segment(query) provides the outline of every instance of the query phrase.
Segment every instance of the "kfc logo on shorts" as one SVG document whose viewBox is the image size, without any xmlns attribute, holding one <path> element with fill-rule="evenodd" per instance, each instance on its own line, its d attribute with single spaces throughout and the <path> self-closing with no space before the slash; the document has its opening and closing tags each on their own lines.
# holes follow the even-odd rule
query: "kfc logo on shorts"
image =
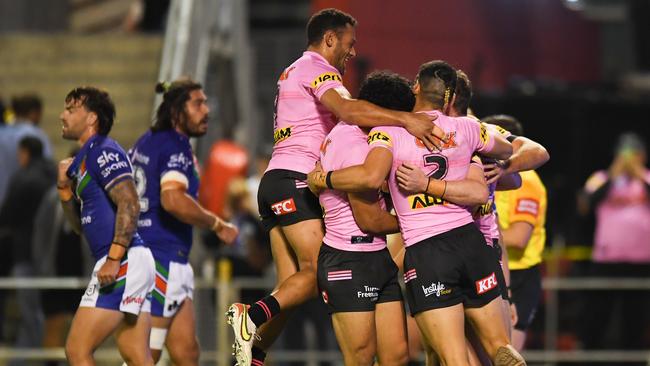
<svg viewBox="0 0 650 366">
<path fill-rule="evenodd" d="M 497 282 L 496 277 L 494 271 L 491 275 L 483 279 L 476 281 L 476 286 L 477 294 L 482 294 L 497 287 Z"/>
<path fill-rule="evenodd" d="M 283 215 L 297 211 L 293 198 L 291 198 L 286 200 L 275 203 L 271 205 L 271 208 L 277 217 L 278 216 Z"/>
<path fill-rule="evenodd" d="M 326 291 L 322 291 L 321 293 L 324 303 L 328 304 L 328 296 Z"/>
</svg>

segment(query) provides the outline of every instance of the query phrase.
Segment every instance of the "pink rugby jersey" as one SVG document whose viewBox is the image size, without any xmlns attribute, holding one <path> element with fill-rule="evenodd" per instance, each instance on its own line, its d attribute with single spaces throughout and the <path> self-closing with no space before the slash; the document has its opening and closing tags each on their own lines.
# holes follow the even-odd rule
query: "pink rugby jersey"
<svg viewBox="0 0 650 366">
<path fill-rule="evenodd" d="M 492 246 L 495 239 L 498 240 L 500 235 L 498 224 L 498 219 L 496 213 L 495 196 L 497 181 L 488 185 L 488 193 L 489 191 L 488 201 L 483 205 L 479 207 L 475 214 L 475 222 L 484 236 L 488 245 Z M 513 134 L 497 125 L 484 123 L 490 134 L 498 133 L 507 138 Z M 483 166 L 479 159 L 479 164 L 482 170 Z"/>
<path fill-rule="evenodd" d="M 384 249 L 386 245 L 386 237 L 363 232 L 356 224 L 350 204 L 348 200 L 347 193 L 335 190 L 326 189 L 319 196 L 320 203 L 323 208 L 326 232 L 323 240 L 325 244 L 340 250 L 349 251 L 375 251 Z M 348 124 L 344 122 L 339 122 L 324 140 L 321 150 L 321 163 L 324 171 L 330 171 L 342 169 L 351 166 L 363 164 L 370 147 L 367 142 L 367 135 L 357 126 Z M 385 203 L 378 192 L 380 205 L 385 209 Z"/>
<path fill-rule="evenodd" d="M 319 148 L 325 137 L 337 122 L 336 116 L 320 103 L 320 99 L 327 90 L 343 86 L 339 71 L 328 63 L 322 56 L 314 52 L 307 51 L 282 73 L 278 81 L 278 92 L 275 103 L 274 126 L 274 144 L 272 156 L 267 171 L 275 169 L 283 169 L 300 172 L 305 174 L 312 170 L 319 157 Z"/>
<path fill-rule="evenodd" d="M 494 139 L 485 126 L 474 119 L 466 117 L 449 117 L 437 111 L 429 111 L 428 115 L 437 115 L 436 125 L 443 129 L 447 136 L 448 141 L 440 151 L 431 152 L 416 138 L 411 135 L 403 128 L 386 126 L 373 128 L 368 136 L 368 142 L 371 148 L 380 147 L 390 150 L 393 156 L 393 162 L 388 183 L 394 206 L 397 213 L 403 238 L 407 247 L 426 239 L 472 222 L 472 215 L 466 207 L 457 205 L 426 194 L 405 195 L 398 187 L 395 176 L 397 168 L 404 162 L 413 164 L 435 179 L 461 180 L 466 178 L 473 152 L 490 151 L 494 145 Z"/>
</svg>

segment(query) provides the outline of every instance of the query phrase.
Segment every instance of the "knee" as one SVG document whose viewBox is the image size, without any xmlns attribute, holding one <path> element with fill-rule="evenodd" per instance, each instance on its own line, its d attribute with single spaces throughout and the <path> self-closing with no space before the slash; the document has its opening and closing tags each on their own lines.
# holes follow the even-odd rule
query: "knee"
<svg viewBox="0 0 650 366">
<path fill-rule="evenodd" d="M 391 348 L 391 351 L 387 353 L 379 355 L 379 364 L 389 366 L 402 366 L 407 365 L 410 359 L 408 349 L 408 348 L 405 344 L 404 347 L 399 347 Z"/>
<path fill-rule="evenodd" d="M 153 359 L 149 353 L 147 352 L 143 354 L 131 354 L 127 355 L 123 354 L 122 356 L 125 362 L 128 366 L 153 366 L 154 364 Z"/>
<path fill-rule="evenodd" d="M 371 345 L 363 345 L 363 346 L 355 349 L 352 356 L 354 360 L 354 364 L 358 366 L 370 366 L 374 364 L 375 348 Z"/>
<path fill-rule="evenodd" d="M 74 344 L 68 341 L 65 346 L 65 352 L 66 358 L 71 366 L 72 365 L 85 364 L 92 356 L 92 351 L 82 346 Z"/>
<path fill-rule="evenodd" d="M 200 352 L 200 348 L 196 337 L 193 337 L 185 342 L 168 347 L 170 354 L 173 363 L 177 365 L 190 364 L 196 365 L 198 362 Z"/>
</svg>

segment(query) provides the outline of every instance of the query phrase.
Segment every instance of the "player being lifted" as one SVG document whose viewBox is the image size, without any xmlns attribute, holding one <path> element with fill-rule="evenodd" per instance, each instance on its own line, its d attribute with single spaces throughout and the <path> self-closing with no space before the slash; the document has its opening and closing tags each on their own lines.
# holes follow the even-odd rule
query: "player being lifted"
<svg viewBox="0 0 650 366">
<path fill-rule="evenodd" d="M 366 101 L 352 99 L 341 82 L 347 62 L 355 55 L 355 32 L 356 20 L 350 15 L 335 9 L 325 9 L 313 15 L 307 26 L 308 47 L 301 57 L 283 71 L 279 79 L 274 126 L 274 148 L 269 166 L 261 181 L 258 194 L 258 204 L 264 227 L 270 232 L 271 248 L 277 271 L 277 285 L 273 293 L 250 306 L 239 303 L 232 304 L 227 313 L 228 322 L 232 325 L 235 337 L 235 353 L 238 365 L 262 364 L 265 356 L 264 350 L 269 348 L 283 327 L 288 310 L 317 295 L 316 270 L 318 253 L 324 235 L 321 209 L 317 198 L 307 189 L 306 176 L 319 158 L 319 147 L 338 119 L 361 126 L 395 125 L 404 127 L 431 149 L 444 134 L 430 122 L 436 117 L 384 109 Z M 262 329 L 257 329 L 268 322 Z"/>
</svg>

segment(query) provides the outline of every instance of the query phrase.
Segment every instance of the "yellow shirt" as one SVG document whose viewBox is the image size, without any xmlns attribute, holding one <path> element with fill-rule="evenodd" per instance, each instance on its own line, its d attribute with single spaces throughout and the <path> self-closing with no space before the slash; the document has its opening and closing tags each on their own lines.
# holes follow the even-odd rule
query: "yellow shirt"
<svg viewBox="0 0 650 366">
<path fill-rule="evenodd" d="M 496 192 L 496 203 L 499 225 L 503 229 L 508 229 L 513 222 L 525 222 L 533 225 L 533 231 L 530 239 L 524 250 L 508 247 L 509 265 L 511 270 L 527 269 L 541 262 L 546 238 L 545 224 L 547 204 L 547 195 L 546 188 L 535 171 L 526 171 L 520 173 L 522 180 L 522 186 L 516 190 Z"/>
</svg>

